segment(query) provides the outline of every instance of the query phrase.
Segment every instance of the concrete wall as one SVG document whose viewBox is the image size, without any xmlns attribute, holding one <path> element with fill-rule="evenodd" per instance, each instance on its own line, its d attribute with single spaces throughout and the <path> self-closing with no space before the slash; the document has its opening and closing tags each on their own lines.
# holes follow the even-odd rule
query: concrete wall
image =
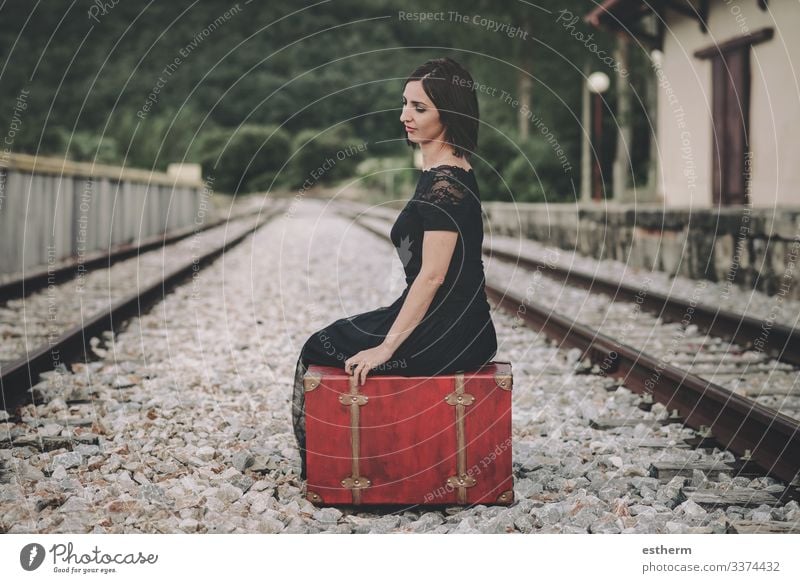
<svg viewBox="0 0 800 583">
<path fill-rule="evenodd" d="M 718 209 L 665 209 L 659 205 L 619 205 L 604 207 L 591 205 L 482 202 L 488 220 L 485 224 L 486 231 L 508 236 L 521 236 L 599 259 L 612 259 L 625 262 L 632 267 L 662 271 L 692 278 L 731 283 L 772 294 L 776 294 L 782 285 L 789 287 L 784 297 L 800 299 L 800 266 L 796 265 L 800 251 L 800 206 L 775 210 L 741 206 Z"/>
<path fill-rule="evenodd" d="M 800 6 L 795 0 L 770 0 L 768 12 L 760 10 L 754 0 L 717 0 L 710 3 L 709 25 L 707 34 L 702 32 L 697 21 L 670 10 L 666 11 L 666 33 L 664 41 L 661 85 L 658 90 L 658 150 L 660 177 L 657 191 L 668 206 L 711 206 L 712 141 L 711 112 L 711 61 L 694 58 L 693 54 L 696 50 L 767 27 L 775 28 L 774 38 L 751 47 L 750 139 L 752 156 L 750 162 L 750 201 L 755 208 L 800 204 L 800 159 L 797 153 L 797 137 L 800 133 L 800 43 Z"/>
<path fill-rule="evenodd" d="M 165 174 L 72 162 L 58 159 L 11 154 L 0 161 L 0 274 L 14 274 L 40 269 L 69 258 L 93 255 L 124 244 L 134 243 L 167 232 L 194 225 L 200 207 L 203 190 L 202 182 L 181 180 Z"/>
</svg>

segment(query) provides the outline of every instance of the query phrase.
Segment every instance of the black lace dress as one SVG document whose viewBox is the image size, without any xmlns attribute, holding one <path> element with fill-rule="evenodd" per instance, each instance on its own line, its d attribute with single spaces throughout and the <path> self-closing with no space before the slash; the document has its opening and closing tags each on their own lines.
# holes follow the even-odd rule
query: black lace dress
<svg viewBox="0 0 800 583">
<path fill-rule="evenodd" d="M 422 243 L 425 230 L 457 231 L 459 235 L 450 265 L 443 284 L 439 287 L 424 318 L 394 353 L 390 361 L 370 371 L 367 375 L 431 376 L 475 369 L 492 360 L 497 350 L 496 334 L 484 288 L 485 279 L 482 257 L 483 227 L 480 199 L 474 171 L 443 164 L 422 172 L 413 196 L 398 216 L 391 230 L 391 239 L 403 264 L 407 283 L 405 290 L 391 305 L 338 320 L 311 335 L 304 344 L 296 365 L 292 403 L 293 428 L 302 455 L 301 478 L 306 479 L 304 397 L 303 377 L 310 363 L 344 368 L 344 361 L 361 351 L 379 345 L 389 332 L 422 265 Z"/>
</svg>

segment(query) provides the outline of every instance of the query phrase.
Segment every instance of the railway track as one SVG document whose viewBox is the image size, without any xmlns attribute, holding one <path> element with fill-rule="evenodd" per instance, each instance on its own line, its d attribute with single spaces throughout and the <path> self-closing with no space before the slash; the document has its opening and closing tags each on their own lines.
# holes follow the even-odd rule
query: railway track
<svg viewBox="0 0 800 583">
<path fill-rule="evenodd" d="M 324 206 L 302 201 L 295 217 L 318 225 L 312 232 L 287 219 L 253 235 L 253 248 L 279 250 L 259 257 L 259 269 L 253 269 L 253 251 L 240 246 L 209 267 L 198 294 L 186 284 L 114 335 L 105 357 L 44 374 L 34 390 L 44 398 L 18 409 L 13 419 L 0 410 L 0 532 L 634 532 L 793 532 L 800 523 L 800 508 L 787 485 L 685 425 L 685 419 L 655 399 L 649 403 L 612 374 L 601 374 L 580 348 L 565 349 L 527 326 L 512 309 L 494 313 L 503 357 L 514 362 L 514 451 L 515 503 L 512 507 L 410 508 L 376 513 L 357 508 L 317 509 L 306 500 L 297 473 L 299 464 L 286 413 L 296 350 L 274 331 L 282 325 L 291 330 L 314 330 L 323 318 L 392 298 L 405 280 L 395 268 L 385 288 L 375 275 L 387 273 L 386 253 L 367 230 L 347 231 L 345 221 L 325 215 Z M 329 249 L 339 249 L 344 258 L 363 254 L 362 261 L 340 282 L 339 264 L 330 261 Z M 252 291 L 221 309 L 218 304 L 232 289 Z M 296 272 L 310 258 L 313 287 Z M 283 246 L 286 233 L 292 234 L 291 245 Z"/>
<path fill-rule="evenodd" d="M 90 359 L 104 333 L 118 329 L 129 318 L 137 315 L 164 297 L 173 286 L 196 274 L 204 267 L 268 222 L 281 211 L 282 206 L 276 205 L 264 214 L 248 212 L 230 221 L 223 221 L 208 229 L 198 230 L 194 235 L 183 233 L 170 239 L 173 243 L 152 248 L 152 241 L 145 247 L 151 249 L 131 258 L 129 249 L 121 250 L 120 254 L 94 263 L 93 269 L 77 279 L 70 277 L 73 269 L 61 274 L 58 285 L 51 283 L 28 296 L 9 299 L 0 308 L 0 334 L 3 338 L 3 351 L 0 355 L 0 390 L 3 399 L 0 408 L 8 412 L 38 396 L 29 391 L 36 384 L 41 373 L 67 365 L 77 359 Z M 13 290 L 27 290 L 41 285 L 38 275 L 32 285 L 14 284 Z"/>
<path fill-rule="evenodd" d="M 553 267 L 553 262 L 538 261 L 487 245 L 487 295 L 498 304 L 516 315 L 517 321 L 541 331 L 560 345 L 577 351 L 588 372 L 614 379 L 611 388 L 621 385 L 642 395 L 638 408 L 649 411 L 657 403 L 663 410 L 662 417 L 645 419 L 621 417 L 594 420 L 598 428 L 634 427 L 642 422 L 657 425 L 676 423 L 694 429 L 685 443 L 709 452 L 716 448 L 734 453 L 738 457 L 721 464 L 715 459 L 698 460 L 696 464 L 653 465 L 651 472 L 656 476 L 679 476 L 698 468 L 739 477 L 767 474 L 784 482 L 773 486 L 772 504 L 797 496 L 797 478 L 800 467 L 800 409 L 797 392 L 798 371 L 788 348 L 798 345 L 798 334 L 785 327 L 762 342 L 762 350 L 754 353 L 738 342 L 749 337 L 740 330 L 762 329 L 762 324 L 731 312 L 713 311 L 697 301 L 674 300 L 653 290 L 638 289 L 605 279 L 595 286 L 588 276 Z M 367 214 L 351 205 L 342 214 L 386 240 L 393 216 L 386 212 Z M 760 500 L 753 492 L 730 490 L 693 491 L 685 490 L 703 504 L 738 504 Z M 686 314 L 700 314 L 686 325 Z M 650 303 L 643 305 L 642 296 L 651 297 Z M 753 530 L 751 525 L 742 527 L 742 532 Z M 666 324 L 667 319 L 678 319 L 678 323 Z M 660 342 L 668 333 L 670 342 Z"/>
<path fill-rule="evenodd" d="M 114 247 L 107 253 L 95 253 L 77 260 L 71 259 L 46 268 L 33 271 L 22 276 L 9 278 L 0 276 L 0 303 L 26 296 L 51 285 L 57 285 L 84 275 L 93 270 L 105 267 L 110 267 L 116 263 L 147 252 L 176 243 L 189 237 L 239 219 L 251 214 L 256 215 L 259 210 L 243 210 L 233 215 L 202 224 L 184 228 L 176 231 L 152 237 L 135 244 L 126 244 Z"/>
</svg>

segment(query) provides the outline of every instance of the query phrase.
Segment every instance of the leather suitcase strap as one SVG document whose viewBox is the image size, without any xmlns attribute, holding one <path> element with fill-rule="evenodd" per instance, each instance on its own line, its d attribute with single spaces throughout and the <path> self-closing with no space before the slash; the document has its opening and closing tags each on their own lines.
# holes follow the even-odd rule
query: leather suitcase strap
<svg viewBox="0 0 800 583">
<path fill-rule="evenodd" d="M 471 476 L 467 476 L 466 449 L 465 418 L 466 407 L 474 403 L 475 397 L 465 392 L 464 373 L 456 373 L 455 378 L 455 391 L 444 398 L 447 403 L 455 407 L 457 440 L 457 475 L 447 478 L 447 484 L 457 492 L 458 503 L 467 503 L 467 488 L 475 485 L 478 481 Z"/>
<path fill-rule="evenodd" d="M 349 393 L 339 395 L 339 401 L 350 409 L 351 450 L 352 466 L 352 475 L 341 481 L 342 486 L 351 490 L 354 504 L 361 504 L 361 490 L 370 486 L 372 481 L 360 475 L 360 407 L 368 404 L 368 396 L 359 393 L 358 376 L 352 375 L 349 381 Z"/>
</svg>

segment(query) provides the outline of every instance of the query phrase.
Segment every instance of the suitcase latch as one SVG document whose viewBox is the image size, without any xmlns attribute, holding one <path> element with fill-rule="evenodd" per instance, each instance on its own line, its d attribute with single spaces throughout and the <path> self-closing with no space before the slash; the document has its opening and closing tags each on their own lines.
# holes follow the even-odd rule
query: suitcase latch
<svg viewBox="0 0 800 583">
<path fill-rule="evenodd" d="M 475 401 L 475 397 L 473 395 L 466 393 L 462 393 L 454 392 L 446 395 L 445 401 L 450 405 L 462 405 L 466 406 L 471 405 Z"/>
<path fill-rule="evenodd" d="M 344 405 L 357 405 L 361 406 L 367 404 L 368 400 L 368 396 L 361 394 L 340 394 L 338 398 L 340 402 Z"/>
<path fill-rule="evenodd" d="M 371 481 L 369 479 L 362 477 L 353 477 L 351 476 L 341 481 L 342 487 L 349 489 L 361 489 L 369 487 L 371 485 Z"/>
<path fill-rule="evenodd" d="M 453 488 L 457 488 L 461 487 L 464 488 L 473 486 L 478 482 L 474 477 L 464 474 L 463 474 L 459 476 L 454 476 L 448 477 L 447 481 L 447 485 Z"/>
</svg>

